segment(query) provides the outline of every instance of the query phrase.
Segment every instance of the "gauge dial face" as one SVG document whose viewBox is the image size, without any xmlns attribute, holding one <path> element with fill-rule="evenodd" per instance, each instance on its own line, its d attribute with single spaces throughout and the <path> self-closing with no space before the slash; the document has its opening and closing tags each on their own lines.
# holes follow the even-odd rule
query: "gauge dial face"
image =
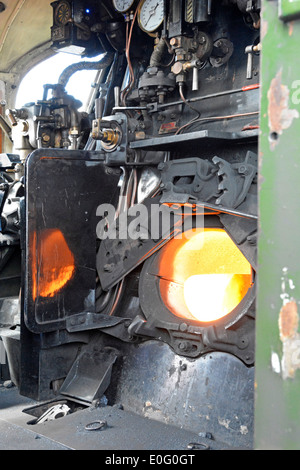
<svg viewBox="0 0 300 470">
<path fill-rule="evenodd" d="M 72 14 L 70 6 L 68 2 L 67 1 L 63 1 L 58 4 L 58 5 L 55 12 L 55 19 L 57 24 L 64 25 L 68 22 L 71 17 Z"/>
<path fill-rule="evenodd" d="M 154 32 L 162 23 L 164 19 L 164 0 L 144 0 L 144 1 L 140 8 L 139 15 L 139 23 L 141 28 L 146 32 Z"/>
<path fill-rule="evenodd" d="M 120 12 L 123 13 L 129 10 L 135 2 L 135 0 L 113 0 L 113 4 L 115 9 Z"/>
</svg>

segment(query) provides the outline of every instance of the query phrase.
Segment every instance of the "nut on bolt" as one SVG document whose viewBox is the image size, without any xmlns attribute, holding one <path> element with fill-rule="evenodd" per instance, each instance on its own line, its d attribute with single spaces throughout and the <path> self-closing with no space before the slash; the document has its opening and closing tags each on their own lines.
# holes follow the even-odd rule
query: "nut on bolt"
<svg viewBox="0 0 300 470">
<path fill-rule="evenodd" d="M 103 268 L 105 272 L 109 272 L 109 273 L 113 271 L 114 267 L 114 266 L 113 262 L 112 264 L 105 264 Z"/>
<path fill-rule="evenodd" d="M 181 323 L 179 328 L 181 332 L 182 331 L 183 332 L 187 331 L 188 327 L 189 326 L 185 323 Z"/>
<path fill-rule="evenodd" d="M 183 341 L 178 344 L 178 349 L 182 352 L 187 352 L 191 350 L 192 349 L 192 345 L 190 342 L 186 341 Z"/>
</svg>

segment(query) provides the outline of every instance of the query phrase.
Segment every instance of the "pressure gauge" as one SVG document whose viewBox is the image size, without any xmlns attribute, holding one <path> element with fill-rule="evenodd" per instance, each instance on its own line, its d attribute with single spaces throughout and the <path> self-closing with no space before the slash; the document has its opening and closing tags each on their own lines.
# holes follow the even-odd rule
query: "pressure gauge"
<svg viewBox="0 0 300 470">
<path fill-rule="evenodd" d="M 164 19 L 164 0 L 143 0 L 142 4 L 140 5 L 138 17 L 139 25 L 142 30 L 148 33 L 151 33 L 157 30 L 162 23 Z"/>
<path fill-rule="evenodd" d="M 127 11 L 132 7 L 135 2 L 135 0 L 113 0 L 113 3 L 115 10 L 121 13 L 125 13 Z"/>
<path fill-rule="evenodd" d="M 62 25 L 66 25 L 67 23 L 70 19 L 72 15 L 72 13 L 70 5 L 67 1 L 61 1 L 57 6 L 55 12 L 55 20 L 56 24 Z"/>
</svg>

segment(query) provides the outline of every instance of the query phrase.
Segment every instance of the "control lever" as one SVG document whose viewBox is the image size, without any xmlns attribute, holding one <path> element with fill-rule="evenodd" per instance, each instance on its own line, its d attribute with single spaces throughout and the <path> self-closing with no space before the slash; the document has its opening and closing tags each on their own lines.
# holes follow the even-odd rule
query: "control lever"
<svg viewBox="0 0 300 470">
<path fill-rule="evenodd" d="M 199 67 L 195 66 L 193 68 L 193 76 L 192 87 L 192 91 L 198 91 L 199 88 L 198 83 L 199 79 L 198 68 Z"/>
<path fill-rule="evenodd" d="M 182 73 L 184 78 L 185 77 L 185 73 L 192 68 L 193 72 L 192 89 L 194 91 L 198 91 L 199 87 L 198 82 L 199 76 L 198 72 L 201 65 L 201 61 L 197 59 L 195 59 L 188 62 L 183 62 L 179 61 L 174 64 L 172 68 L 172 72 L 178 77 L 182 78 Z"/>
<path fill-rule="evenodd" d="M 246 47 L 245 52 L 248 56 L 247 65 L 247 71 L 246 78 L 248 79 L 252 79 L 253 65 L 253 54 L 261 51 L 261 43 L 260 43 L 256 45 L 251 45 Z"/>
<path fill-rule="evenodd" d="M 103 116 L 104 109 L 105 103 L 105 99 L 102 97 L 98 97 L 100 98 L 95 99 L 95 118 L 101 120 Z"/>
<path fill-rule="evenodd" d="M 201 62 L 199 59 L 195 59 L 190 62 L 190 66 L 193 70 L 192 90 L 193 91 L 198 91 L 199 89 L 199 67 L 201 66 Z"/>
<path fill-rule="evenodd" d="M 120 87 L 116 86 L 115 88 L 114 86 L 114 94 L 115 104 L 115 108 L 119 108 L 120 106 Z"/>
</svg>

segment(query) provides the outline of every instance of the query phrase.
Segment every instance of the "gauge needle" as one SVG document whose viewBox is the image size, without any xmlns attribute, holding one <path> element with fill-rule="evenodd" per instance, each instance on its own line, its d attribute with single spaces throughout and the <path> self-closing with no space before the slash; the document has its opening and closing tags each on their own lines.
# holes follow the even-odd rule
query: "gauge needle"
<svg viewBox="0 0 300 470">
<path fill-rule="evenodd" d="M 156 3 L 158 4 L 154 7 L 152 8 L 154 9 L 150 10 L 150 14 L 148 19 L 146 23 L 145 24 L 146 27 L 148 23 L 149 22 L 151 17 L 155 14 L 156 10 L 159 5 L 159 3 Z"/>
</svg>

